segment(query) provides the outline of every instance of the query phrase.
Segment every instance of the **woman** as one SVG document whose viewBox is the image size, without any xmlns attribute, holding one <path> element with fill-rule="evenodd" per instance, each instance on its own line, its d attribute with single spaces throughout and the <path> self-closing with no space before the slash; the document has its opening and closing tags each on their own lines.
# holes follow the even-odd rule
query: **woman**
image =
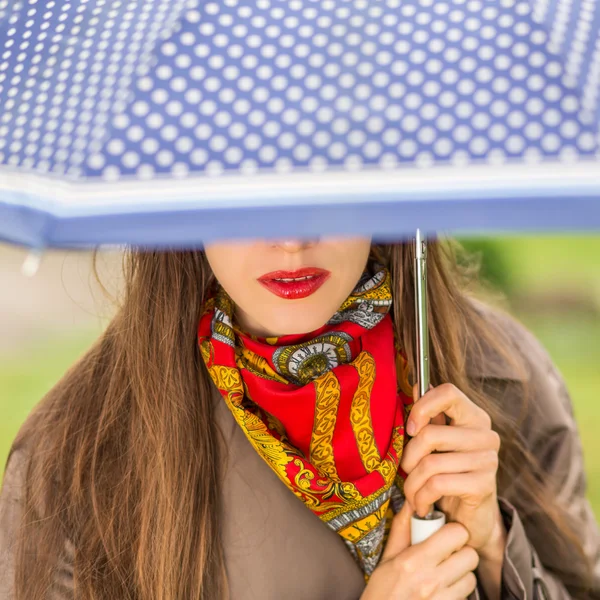
<svg viewBox="0 0 600 600">
<path fill-rule="evenodd" d="M 15 439 L 7 464 L 0 505 L 0 597 L 32 600 L 54 598 L 184 600 L 189 599 L 362 598 L 366 600 L 432 598 L 600 598 L 600 535 L 585 494 L 582 452 L 568 392 L 547 354 L 529 332 L 503 312 L 474 299 L 452 240 L 429 243 L 431 389 L 415 405 L 414 364 L 413 250 L 410 244 L 379 246 L 362 237 L 209 244 L 204 251 L 128 253 L 123 304 L 105 332 L 35 408 Z M 434 502 L 450 521 L 424 543 L 409 546 L 409 521 L 414 511 L 423 516 Z"/>
</svg>

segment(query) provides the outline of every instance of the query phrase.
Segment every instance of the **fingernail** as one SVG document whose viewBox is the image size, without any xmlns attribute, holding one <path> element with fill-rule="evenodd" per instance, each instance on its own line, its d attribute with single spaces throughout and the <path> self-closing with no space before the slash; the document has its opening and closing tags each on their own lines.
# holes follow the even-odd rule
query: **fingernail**
<svg viewBox="0 0 600 600">
<path fill-rule="evenodd" d="M 416 431 L 416 426 L 414 422 L 414 421 L 409 420 L 406 428 L 408 434 L 412 436 Z"/>
</svg>

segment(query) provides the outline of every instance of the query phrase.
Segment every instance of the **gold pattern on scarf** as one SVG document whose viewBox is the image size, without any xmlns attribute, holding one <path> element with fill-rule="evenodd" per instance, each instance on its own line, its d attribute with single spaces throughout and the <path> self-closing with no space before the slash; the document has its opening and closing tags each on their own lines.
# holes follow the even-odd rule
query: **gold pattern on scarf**
<svg viewBox="0 0 600 600">
<path fill-rule="evenodd" d="M 378 495 L 379 491 L 368 499 L 361 496 L 355 485 L 349 482 L 334 481 L 330 479 L 317 479 L 316 483 L 320 486 L 325 486 L 325 489 L 315 490 L 311 489 L 311 482 L 315 477 L 314 472 L 309 469 L 300 459 L 296 458 L 293 464 L 299 467 L 299 471 L 294 478 L 294 482 L 297 487 L 303 490 L 303 495 L 306 505 L 315 512 L 332 509 L 342 512 L 346 512 L 348 507 L 355 508 L 359 508 L 370 502 L 373 497 Z M 327 500 L 335 495 L 343 500 L 340 502 L 328 502 L 323 506 L 323 501 Z M 290 489 L 295 490 L 290 485 Z M 320 515 L 322 519 L 324 515 Z"/>
<path fill-rule="evenodd" d="M 228 338 L 233 346 L 234 342 L 235 344 L 235 339 L 231 329 L 227 324 L 221 321 L 217 320 L 214 324 L 214 334 L 223 336 Z"/>
<path fill-rule="evenodd" d="M 393 460 L 386 458 L 379 463 L 375 470 L 379 472 L 386 482 L 386 488 L 391 486 L 397 473 L 397 467 Z M 393 429 L 392 436 L 392 445 L 398 457 L 402 456 L 404 441 L 403 435 L 401 435 L 401 427 L 397 427 Z"/>
<path fill-rule="evenodd" d="M 382 308 L 382 312 L 387 312 L 390 304 L 392 295 L 391 286 L 391 274 L 387 271 L 381 271 L 381 280 L 370 288 L 357 291 L 353 291 L 343 303 L 338 310 L 342 312 L 356 304 L 364 302 L 364 296 L 368 294 L 369 302 L 374 304 L 381 303 Z"/>
<path fill-rule="evenodd" d="M 375 381 L 375 362 L 371 354 L 363 350 L 351 364 L 356 368 L 359 377 L 359 381 L 351 405 L 350 418 L 360 457 L 365 469 L 369 473 L 375 470 L 382 460 L 375 442 L 370 406 L 372 389 Z"/>
<path fill-rule="evenodd" d="M 314 422 L 309 451 L 309 461 L 321 472 L 325 474 L 335 481 L 340 481 L 334 459 L 333 438 L 341 392 L 339 381 L 331 370 L 325 375 L 315 380 L 314 384 L 316 399 Z"/>
<path fill-rule="evenodd" d="M 284 427 L 280 420 L 270 413 L 263 411 L 268 425 L 269 429 L 278 433 L 280 437 L 282 442 L 286 442 L 288 438 Z"/>
<path fill-rule="evenodd" d="M 400 427 L 395 427 L 393 435 L 393 440 L 392 444 L 397 455 L 397 456 L 401 457 L 402 455 L 404 443 L 404 436 L 400 434 Z"/>
<path fill-rule="evenodd" d="M 348 503 L 341 507 L 328 511 L 326 515 L 321 515 L 322 520 L 326 522 L 334 519 L 344 513 L 361 508 L 370 503 L 390 488 L 396 478 L 401 479 L 397 474 L 392 458 L 387 458 L 382 461 L 380 466 L 376 469 L 384 478 L 385 483 L 381 488 L 370 495 L 363 497 L 359 494 L 356 502 Z M 393 443 L 394 448 L 402 447 L 402 443 L 398 444 L 396 438 Z M 394 429 L 394 436 L 398 436 L 400 428 L 398 427 Z"/>
<path fill-rule="evenodd" d="M 270 365 L 267 359 L 258 354 L 254 353 L 245 346 L 241 345 L 239 341 L 235 348 L 236 354 L 236 363 L 240 369 L 244 368 L 256 376 L 265 379 L 288 385 L 288 381 L 277 373 Z"/>
<path fill-rule="evenodd" d="M 214 346 L 208 341 L 204 341 L 200 346 L 200 351 L 204 362 L 206 366 L 214 364 Z M 210 368 L 209 371 L 210 373 Z"/>
<path fill-rule="evenodd" d="M 353 522 L 343 529 L 339 530 L 340 535 L 344 538 L 354 543 L 358 542 L 358 541 L 377 527 L 386 514 L 390 503 L 390 499 L 388 499 L 374 512 L 358 520 Z"/>
</svg>

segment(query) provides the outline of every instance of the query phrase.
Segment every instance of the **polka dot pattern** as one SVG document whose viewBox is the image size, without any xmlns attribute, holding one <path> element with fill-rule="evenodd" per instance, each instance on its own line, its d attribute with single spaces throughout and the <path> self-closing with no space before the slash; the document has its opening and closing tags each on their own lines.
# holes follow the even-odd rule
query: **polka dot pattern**
<svg viewBox="0 0 600 600">
<path fill-rule="evenodd" d="M 167 175 L 179 178 L 200 174 L 219 177 L 232 172 L 354 170 L 377 165 L 386 170 L 404 164 L 428 169 L 439 164 L 498 163 L 509 161 L 600 159 L 598 127 L 600 116 L 600 4 L 594 0 L 501 0 L 492 4 L 477 0 L 382 0 L 375 2 L 357 0 L 147 0 L 133 4 L 118 0 L 0 0 L 0 164 L 58 174 L 69 178 L 144 179 Z"/>
</svg>

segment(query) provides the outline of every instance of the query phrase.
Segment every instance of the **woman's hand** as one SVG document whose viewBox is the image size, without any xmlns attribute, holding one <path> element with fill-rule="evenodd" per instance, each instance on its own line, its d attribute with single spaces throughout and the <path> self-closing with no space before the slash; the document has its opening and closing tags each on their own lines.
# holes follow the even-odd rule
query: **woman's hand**
<svg viewBox="0 0 600 600">
<path fill-rule="evenodd" d="M 452 384 L 446 383 L 428 391 L 422 398 L 417 401 L 417 385 L 413 389 L 415 402 L 407 422 L 407 433 L 414 437 L 407 444 L 403 452 L 401 466 L 408 476 L 403 487 L 406 499 L 419 516 L 424 516 L 431 505 L 437 502 L 440 509 L 446 514 L 447 520 L 461 523 L 469 532 L 469 545 L 476 549 L 482 558 L 487 557 L 497 559 L 502 552 L 506 534 L 497 499 L 496 475 L 498 466 L 499 435 L 491 429 L 491 417 Z M 447 425 L 445 415 L 450 419 Z"/>
<path fill-rule="evenodd" d="M 406 501 L 401 510 L 393 518 L 389 537 L 378 565 L 372 574 L 360 600 L 464 600 L 476 587 L 477 581 L 473 572 L 477 567 L 479 558 L 475 549 L 465 545 L 468 539 L 468 533 L 464 527 L 457 523 L 448 523 L 423 542 L 410 547 L 410 521 L 413 510 Z"/>
</svg>

